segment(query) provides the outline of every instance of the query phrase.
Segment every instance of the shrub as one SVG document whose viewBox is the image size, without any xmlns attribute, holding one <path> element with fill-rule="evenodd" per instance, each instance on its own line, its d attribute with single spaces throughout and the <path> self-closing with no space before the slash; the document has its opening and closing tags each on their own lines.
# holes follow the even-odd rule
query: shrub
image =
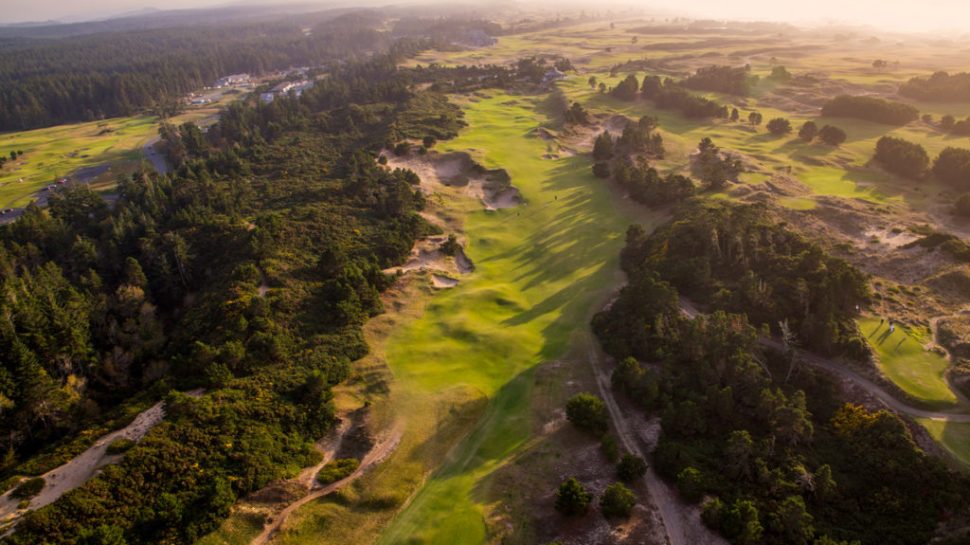
<svg viewBox="0 0 970 545">
<path fill-rule="evenodd" d="M 633 454 L 627 453 L 621 459 L 617 467 L 617 475 L 619 479 L 625 482 L 632 482 L 643 477 L 647 470 L 647 465 L 644 459 Z"/>
<path fill-rule="evenodd" d="M 959 148 L 948 147 L 942 151 L 935 161 L 932 169 L 933 174 L 943 182 L 950 185 L 961 188 L 970 188 L 970 150 Z"/>
<path fill-rule="evenodd" d="M 636 498 L 633 492 L 622 483 L 617 482 L 612 484 L 607 487 L 600 501 L 600 508 L 604 516 L 608 518 L 625 518 L 629 517 L 636 502 Z"/>
<path fill-rule="evenodd" d="M 18 499 L 27 499 L 32 498 L 41 492 L 45 486 L 46 482 L 42 477 L 34 477 L 26 480 L 11 492 L 11 496 Z"/>
<path fill-rule="evenodd" d="M 126 438 L 118 438 L 113 441 L 107 446 L 106 453 L 110 455 L 122 454 L 137 444 L 133 440 Z"/>
<path fill-rule="evenodd" d="M 825 125 L 819 132 L 818 135 L 822 142 L 831 146 L 837 146 L 843 143 L 847 138 L 847 134 L 841 129 L 837 127 L 829 125 Z"/>
<path fill-rule="evenodd" d="M 317 475 L 317 480 L 320 484 L 327 485 L 344 479 L 348 477 L 358 469 L 359 465 L 359 460 L 352 458 L 347 458 L 343 459 L 337 459 L 332 461 L 324 466 Z"/>
<path fill-rule="evenodd" d="M 610 178 L 610 167 L 608 162 L 602 161 L 594 163 L 592 171 L 594 175 L 599 178 Z"/>
<path fill-rule="evenodd" d="M 816 124 L 812 121 L 808 121 L 804 123 L 799 132 L 799 137 L 806 142 L 810 142 L 817 136 L 818 132 L 818 128 Z"/>
<path fill-rule="evenodd" d="M 431 148 L 437 143 L 437 139 L 436 137 L 432 135 L 428 135 L 423 138 L 423 146 L 426 148 Z"/>
<path fill-rule="evenodd" d="M 929 157 L 924 148 L 920 145 L 896 138 L 884 136 L 877 142 L 875 154 L 875 158 L 889 171 L 908 178 L 921 178 L 925 173 L 929 165 Z"/>
<path fill-rule="evenodd" d="M 766 127 L 771 134 L 778 136 L 790 133 L 792 130 L 791 124 L 789 120 L 782 118 L 774 118 L 767 123 Z"/>
<path fill-rule="evenodd" d="M 561 483 L 556 495 L 555 508 L 561 513 L 566 516 L 573 516 L 585 514 L 592 499 L 592 495 L 588 493 L 583 485 L 574 477 L 569 477 Z"/>
<path fill-rule="evenodd" d="M 684 499 L 691 503 L 697 503 L 702 497 L 704 492 L 703 477 L 700 471 L 693 467 L 685 467 L 677 476 L 677 487 L 679 492 Z"/>
<path fill-rule="evenodd" d="M 964 217 L 970 217 L 970 193 L 967 193 L 960 196 L 956 201 L 954 205 L 954 214 Z"/>
<path fill-rule="evenodd" d="M 612 463 L 616 463 L 620 459 L 619 448 L 616 437 L 606 432 L 601 438 L 600 447 L 605 458 Z"/>
<path fill-rule="evenodd" d="M 608 420 L 605 406 L 602 400 L 596 396 L 588 393 L 580 393 L 569 399 L 566 406 L 567 419 L 577 427 L 585 431 L 600 435 L 606 431 L 608 427 Z"/>
</svg>

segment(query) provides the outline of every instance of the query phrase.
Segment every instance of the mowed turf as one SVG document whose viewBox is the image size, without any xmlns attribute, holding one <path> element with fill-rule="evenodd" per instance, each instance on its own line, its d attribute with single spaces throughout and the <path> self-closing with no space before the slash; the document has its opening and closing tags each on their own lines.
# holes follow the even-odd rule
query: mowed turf
<svg viewBox="0 0 970 545">
<path fill-rule="evenodd" d="M 615 211 L 606 185 L 591 176 L 589 158 L 580 156 L 556 160 L 543 159 L 545 142 L 529 134 L 543 119 L 535 113 L 536 100 L 496 93 L 465 108 L 470 128 L 446 147 L 455 150 L 469 150 L 488 168 L 505 168 L 528 204 L 499 212 L 474 211 L 465 221 L 469 252 L 477 271 L 457 288 L 436 296 L 421 319 L 400 328 L 391 336 L 386 354 L 399 388 L 427 392 L 427 396 L 460 383 L 480 391 L 491 400 L 485 414 L 469 437 L 455 449 L 448 463 L 431 478 L 404 512 L 386 529 L 378 543 L 485 543 L 483 517 L 488 475 L 504 463 L 529 436 L 533 425 L 527 418 L 532 369 L 538 364 L 563 355 L 572 334 L 587 327 L 591 306 L 615 285 L 618 253 L 629 221 Z"/>
<path fill-rule="evenodd" d="M 929 405 L 948 406 L 956 404 L 957 399 L 946 381 L 944 374 L 950 363 L 945 357 L 925 349 L 922 343 L 909 331 L 905 328 L 897 326 L 894 332 L 890 333 L 888 323 L 875 318 L 866 318 L 858 321 L 860 329 L 876 352 L 879 367 L 885 375 L 910 396 Z"/>
</svg>

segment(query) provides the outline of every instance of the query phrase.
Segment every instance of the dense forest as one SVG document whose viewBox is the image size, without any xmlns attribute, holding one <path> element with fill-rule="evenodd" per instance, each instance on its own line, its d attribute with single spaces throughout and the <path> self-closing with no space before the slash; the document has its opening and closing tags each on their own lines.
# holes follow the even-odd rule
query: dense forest
<svg viewBox="0 0 970 545">
<path fill-rule="evenodd" d="M 725 206 L 688 202 L 680 209 L 676 220 L 649 236 L 632 231 L 622 255 L 623 268 L 634 276 L 646 269 L 653 271 L 687 297 L 727 312 L 745 313 L 752 324 L 780 333 L 786 330 L 816 351 L 825 354 L 843 354 L 860 360 L 869 352 L 853 321 L 856 306 L 865 302 L 869 296 L 867 280 L 863 274 L 843 260 L 829 256 L 818 246 L 779 224 L 770 217 L 763 205 Z M 624 336 L 611 342 L 626 342 Z"/>
<path fill-rule="evenodd" d="M 22 40 L 5 49 L 0 61 L 0 131 L 28 129 L 63 123 L 130 115 L 148 109 L 162 110 L 164 106 L 229 74 L 248 72 L 256 74 L 298 66 L 320 66 L 348 56 L 361 55 L 390 45 L 390 34 L 376 30 L 379 21 L 367 15 L 351 13 L 319 24 L 308 32 L 295 23 L 246 23 L 97 34 L 60 40 Z"/>
<path fill-rule="evenodd" d="M 317 459 L 311 445 L 333 425 L 330 388 L 347 376 L 350 362 L 367 352 L 359 326 L 382 308 L 379 294 L 391 281 L 380 271 L 406 258 L 416 238 L 434 230 L 418 214 L 425 203 L 411 172 L 378 167 L 375 160 L 378 149 L 401 138 L 451 138 L 462 124 L 459 110 L 439 96 L 409 92 L 409 77 L 395 68 L 397 57 L 385 55 L 334 70 L 327 82 L 302 95 L 259 106 L 235 105 L 205 134 L 190 124 L 167 132 L 167 145 L 181 147 L 181 165 L 172 176 L 137 174 L 119 181 L 119 202 L 109 208 L 98 195 L 80 188 L 53 197 L 47 210 L 31 206 L 20 220 L 0 230 L 0 275 L 4 288 L 0 306 L 7 319 L 0 331 L 0 392 L 5 475 L 42 472 L 60 462 L 44 455 L 23 466 L 17 463 L 103 419 L 130 395 L 166 396 L 168 417 L 118 463 L 49 506 L 27 514 L 7 543 L 18 544 L 127 543 L 189 544 L 217 526 L 237 498 Z M 197 398 L 174 392 L 203 387 L 205 394 Z"/>
<path fill-rule="evenodd" d="M 840 95 L 830 100 L 823 105 L 821 113 L 827 117 L 838 117 L 855 118 L 878 123 L 901 126 L 919 119 L 919 112 L 915 107 L 905 104 L 875 97 Z"/>
<path fill-rule="evenodd" d="M 678 213 L 671 224 L 648 237 L 639 226 L 630 227 L 621 261 L 630 281 L 610 307 L 596 316 L 592 325 L 604 348 L 620 362 L 613 373 L 613 387 L 648 413 L 662 417 L 662 435 L 653 456 L 659 474 L 673 483 L 686 502 L 703 503 L 703 522 L 735 544 L 809 545 L 814 544 L 912 545 L 928 543 L 940 521 L 968 503 L 966 479 L 918 449 L 905 423 L 888 411 L 871 412 L 860 406 L 839 402 L 835 383 L 799 364 L 792 350 L 779 353 L 761 348 L 758 329 L 749 322 L 781 319 L 791 325 L 780 328 L 792 347 L 798 337 L 814 350 L 841 343 L 837 321 L 826 327 L 825 316 L 845 316 L 844 303 L 863 299 L 864 283 L 850 268 L 767 220 L 761 207 L 691 203 Z M 680 311 L 677 285 L 691 298 L 738 314 L 717 310 L 690 320 Z M 708 275 L 725 279 L 713 285 Z"/>
<path fill-rule="evenodd" d="M 933 74 L 927 78 L 914 77 L 900 87 L 899 91 L 901 95 L 920 100 L 943 102 L 958 102 L 970 100 L 970 73 L 960 73 L 951 75 L 946 72 L 941 71 Z"/>
</svg>

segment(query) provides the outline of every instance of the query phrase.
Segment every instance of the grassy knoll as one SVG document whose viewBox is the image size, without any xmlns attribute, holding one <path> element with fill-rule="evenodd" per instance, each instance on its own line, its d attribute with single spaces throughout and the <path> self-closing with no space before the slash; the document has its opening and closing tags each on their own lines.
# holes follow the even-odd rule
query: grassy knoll
<svg viewBox="0 0 970 545">
<path fill-rule="evenodd" d="M 25 152 L 17 161 L 9 162 L 0 170 L 0 208 L 24 206 L 32 200 L 36 193 L 48 185 L 81 169 L 111 164 L 113 171 L 98 172 L 95 178 L 113 180 L 117 171 L 123 170 L 123 163 L 136 164 L 142 160 L 144 146 L 158 134 L 159 118 L 145 115 L 58 126 L 21 132 L 0 134 L 0 153 L 6 155 L 14 149 Z M 241 96 L 240 94 L 223 95 L 219 102 L 201 107 L 188 109 L 182 114 L 167 121 L 176 124 L 192 121 L 197 122 L 215 116 L 221 106 Z"/>
<path fill-rule="evenodd" d="M 910 396 L 931 405 L 944 406 L 957 404 L 957 400 L 943 375 L 950 364 L 945 357 L 925 349 L 917 334 L 902 327 L 897 327 L 893 333 L 889 332 L 888 324 L 875 318 L 866 318 L 859 321 L 860 329 L 876 351 L 879 366 L 885 375 Z"/>
<path fill-rule="evenodd" d="M 937 441 L 951 454 L 960 462 L 970 468 L 970 424 L 966 423 L 953 423 L 940 420 L 924 419 L 916 419 L 920 424 L 925 427 L 931 436 Z"/>
<path fill-rule="evenodd" d="M 470 150 L 485 166 L 506 168 L 528 203 L 518 208 L 494 212 L 483 212 L 477 203 L 463 202 L 468 250 L 477 270 L 454 289 L 438 293 L 419 310 L 395 323 L 384 346 L 379 348 L 394 375 L 390 400 L 383 409 L 403 418 L 408 428 L 401 446 L 390 460 L 342 495 L 303 508 L 281 536 L 280 543 L 367 543 L 383 528 L 378 543 L 484 543 L 491 476 L 527 441 L 533 428 L 529 408 L 535 366 L 563 355 L 574 332 L 586 328 L 590 311 L 617 284 L 617 258 L 629 217 L 618 211 L 606 186 L 591 176 L 587 157 L 544 160 L 545 142 L 528 134 L 545 119 L 535 112 L 539 100 L 495 93 L 465 105 L 469 128 L 455 141 L 439 144 L 450 150 Z M 405 510 L 388 522 L 390 508 L 417 491 Z"/>
</svg>

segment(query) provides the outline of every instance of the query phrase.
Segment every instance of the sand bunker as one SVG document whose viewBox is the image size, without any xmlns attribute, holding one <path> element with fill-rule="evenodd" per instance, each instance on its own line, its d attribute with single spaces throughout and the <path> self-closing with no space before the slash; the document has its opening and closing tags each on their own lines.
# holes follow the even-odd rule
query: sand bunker
<svg viewBox="0 0 970 545">
<path fill-rule="evenodd" d="M 466 194 L 481 201 L 486 210 L 493 210 L 509 208 L 520 205 L 524 202 L 519 192 L 511 183 L 509 175 L 502 169 L 489 170 L 474 162 L 468 154 L 459 152 L 442 154 L 433 151 L 422 155 L 413 152 L 402 156 L 395 156 L 391 150 L 383 150 L 383 155 L 388 159 L 387 166 L 391 168 L 405 168 L 414 171 L 421 179 L 420 188 L 426 194 L 432 194 L 441 186 L 463 188 Z"/>
<path fill-rule="evenodd" d="M 459 280 L 454 278 L 438 274 L 431 274 L 432 284 L 434 288 L 442 289 L 453 288 L 459 284 Z"/>
</svg>

